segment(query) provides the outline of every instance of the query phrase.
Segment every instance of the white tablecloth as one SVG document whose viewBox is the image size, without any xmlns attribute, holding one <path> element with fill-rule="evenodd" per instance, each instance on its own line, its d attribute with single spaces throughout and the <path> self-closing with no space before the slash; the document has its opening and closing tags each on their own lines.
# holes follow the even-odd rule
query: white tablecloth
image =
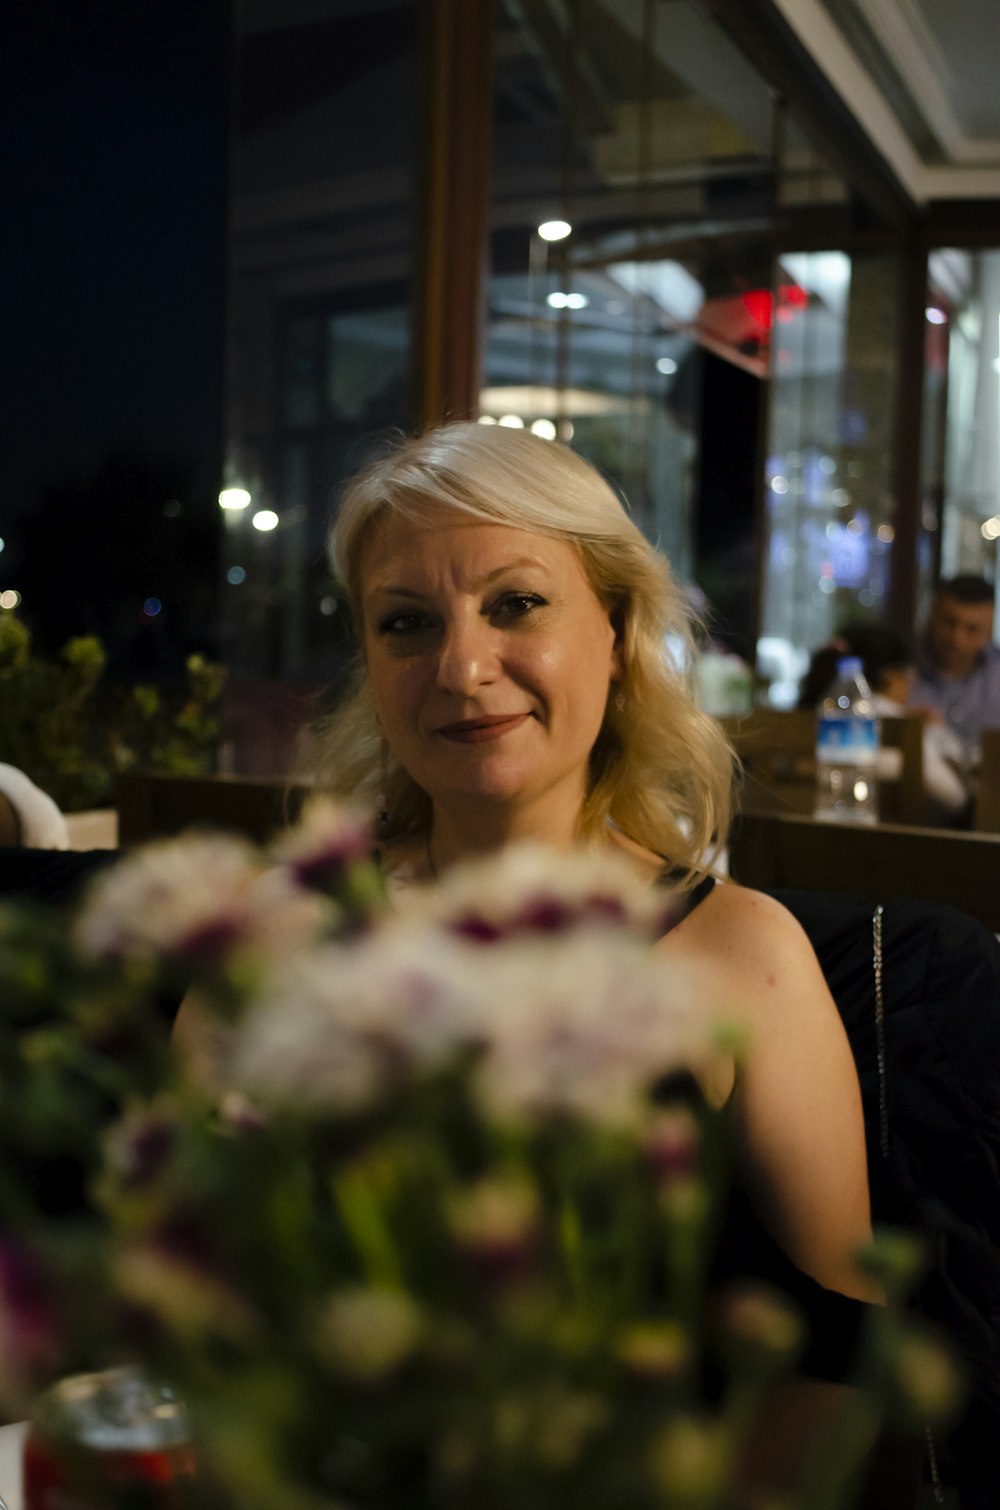
<svg viewBox="0 0 1000 1510">
<path fill-rule="evenodd" d="M 23 1441 L 27 1428 L 26 1423 L 18 1423 L 0 1427 L 0 1495 L 7 1504 L 9 1510 L 22 1510 L 22 1477 L 21 1454 Z"/>
</svg>

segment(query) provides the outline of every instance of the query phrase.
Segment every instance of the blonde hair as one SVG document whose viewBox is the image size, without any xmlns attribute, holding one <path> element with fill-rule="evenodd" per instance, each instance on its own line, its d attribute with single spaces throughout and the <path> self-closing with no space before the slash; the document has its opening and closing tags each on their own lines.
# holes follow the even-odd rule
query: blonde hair
<svg viewBox="0 0 1000 1510">
<path fill-rule="evenodd" d="M 400 443 L 347 483 L 330 539 L 334 569 L 344 584 L 360 635 L 361 556 L 379 522 L 392 512 L 420 520 L 429 507 L 448 507 L 472 517 L 565 539 L 576 547 L 591 588 L 608 609 L 619 636 L 622 676 L 611 688 L 602 728 L 591 755 L 591 783 L 578 826 L 581 839 L 598 834 L 610 820 L 631 839 L 671 861 L 682 883 L 691 884 L 706 870 L 710 853 L 725 842 L 729 821 L 733 758 L 718 725 L 694 706 L 684 674 L 666 651 L 667 640 L 685 648 L 690 665 L 692 615 L 663 558 L 629 518 L 617 496 L 591 465 L 569 449 L 521 430 L 466 422 L 449 424 Z M 320 786 L 384 810 L 384 836 L 426 832 L 430 819 L 430 800 L 384 746 L 362 657 L 347 702 L 318 730 L 313 752 Z"/>
</svg>

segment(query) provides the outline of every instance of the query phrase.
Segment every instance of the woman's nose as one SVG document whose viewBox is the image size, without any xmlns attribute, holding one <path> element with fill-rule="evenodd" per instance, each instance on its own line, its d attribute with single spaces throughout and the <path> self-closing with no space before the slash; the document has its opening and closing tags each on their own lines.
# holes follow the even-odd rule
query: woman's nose
<svg viewBox="0 0 1000 1510">
<path fill-rule="evenodd" d="M 478 617 L 474 620 L 456 622 L 447 626 L 442 640 L 437 669 L 437 682 L 442 690 L 461 696 L 469 696 L 493 677 L 495 665 L 495 652 L 491 645 L 488 627 Z"/>
</svg>

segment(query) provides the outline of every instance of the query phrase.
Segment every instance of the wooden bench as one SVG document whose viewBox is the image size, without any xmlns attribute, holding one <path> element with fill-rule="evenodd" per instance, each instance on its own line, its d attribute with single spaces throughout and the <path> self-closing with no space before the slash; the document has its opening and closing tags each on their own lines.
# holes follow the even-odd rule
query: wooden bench
<svg viewBox="0 0 1000 1510">
<path fill-rule="evenodd" d="M 119 844 L 123 847 L 156 838 L 174 836 L 191 827 L 239 833 L 257 843 L 266 843 L 276 832 L 296 821 L 307 787 L 289 785 L 283 777 L 179 776 L 156 772 L 130 772 L 118 777 Z"/>
<path fill-rule="evenodd" d="M 1000 934 L 1000 834 L 963 833 L 890 824 L 869 826 L 821 822 L 801 815 L 744 813 L 738 820 L 729 851 L 731 873 L 736 880 L 759 889 L 789 888 L 850 894 L 880 900 L 905 897 L 952 904 Z"/>
<path fill-rule="evenodd" d="M 1000 833 L 1000 728 L 983 729 L 980 741 L 981 759 L 974 819 L 974 827 L 977 832 Z"/>
</svg>

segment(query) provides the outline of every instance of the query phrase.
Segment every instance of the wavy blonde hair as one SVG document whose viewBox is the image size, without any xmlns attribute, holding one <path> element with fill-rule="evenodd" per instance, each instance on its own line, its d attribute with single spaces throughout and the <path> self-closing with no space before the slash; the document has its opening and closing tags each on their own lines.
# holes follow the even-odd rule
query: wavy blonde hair
<svg viewBox="0 0 1000 1510">
<path fill-rule="evenodd" d="M 623 676 L 611 688 L 602 728 L 591 755 L 590 785 L 578 826 L 581 839 L 598 834 L 609 821 L 635 841 L 671 861 L 681 882 L 692 885 L 707 869 L 710 854 L 725 843 L 730 815 L 733 758 L 717 723 L 695 707 L 685 677 L 666 650 L 667 638 L 692 650 L 692 615 L 662 556 L 653 549 L 596 470 L 570 449 L 525 431 L 463 422 L 444 425 L 394 446 L 346 485 L 330 539 L 334 569 L 344 585 L 361 638 L 361 556 L 376 527 L 391 512 L 420 521 L 429 507 L 448 507 L 474 518 L 536 532 L 574 544 L 593 592 L 607 606 L 619 636 Z M 313 758 L 320 786 L 386 811 L 385 838 L 428 831 L 431 800 L 392 756 L 381 737 L 362 654 L 347 701 L 316 732 Z"/>
</svg>

